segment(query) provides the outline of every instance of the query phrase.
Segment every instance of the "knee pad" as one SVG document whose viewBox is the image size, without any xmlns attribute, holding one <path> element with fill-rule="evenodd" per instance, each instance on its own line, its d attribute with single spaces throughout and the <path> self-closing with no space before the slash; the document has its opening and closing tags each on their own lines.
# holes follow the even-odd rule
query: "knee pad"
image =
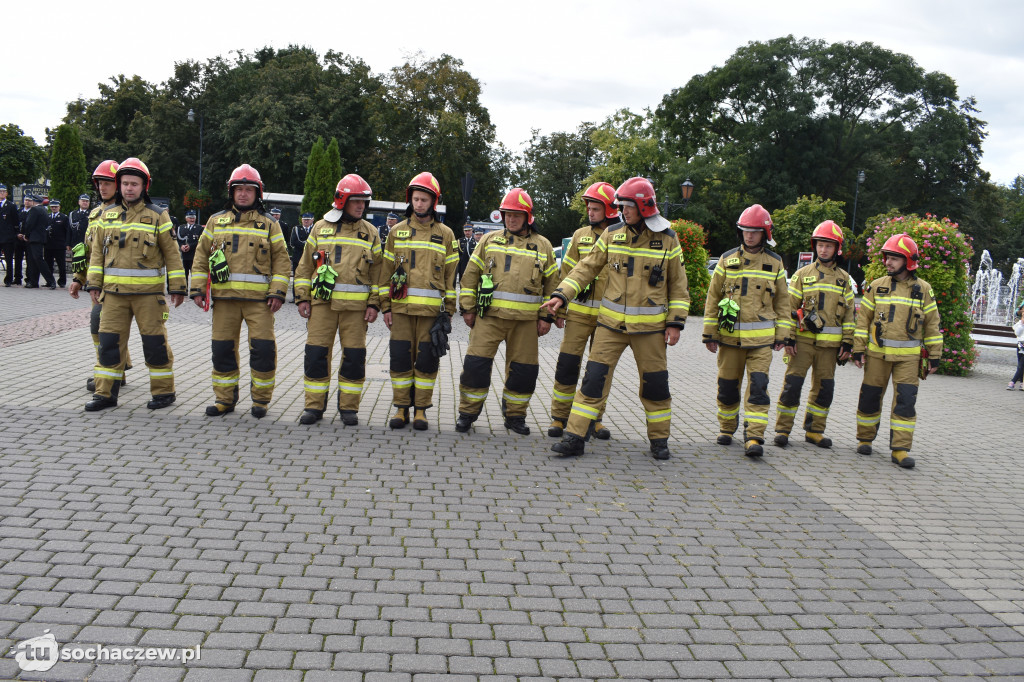
<svg viewBox="0 0 1024 682">
<path fill-rule="evenodd" d="M 468 388 L 481 389 L 490 387 L 491 372 L 493 364 L 493 359 L 479 356 L 467 355 L 464 361 L 463 371 L 460 377 L 460 382 Z"/>
<path fill-rule="evenodd" d="M 833 401 L 834 395 L 834 390 L 835 382 L 831 379 L 824 379 L 826 380 L 821 380 L 819 389 L 814 399 L 814 402 L 821 407 L 830 407 Z"/>
<path fill-rule="evenodd" d="M 790 375 L 785 377 L 784 382 L 784 388 L 779 400 L 780 404 L 787 407 L 796 407 L 799 403 L 801 391 L 805 378 L 797 375 Z"/>
<path fill-rule="evenodd" d="M 365 372 L 366 348 L 343 348 L 341 365 L 339 371 L 339 377 L 343 377 L 349 380 L 361 380 L 365 378 Z"/>
<path fill-rule="evenodd" d="M 609 370 L 609 366 L 603 363 L 588 360 L 584 377 L 580 387 L 581 394 L 586 397 L 596 399 L 602 397 L 606 380 Z"/>
<path fill-rule="evenodd" d="M 95 335 L 99 335 L 100 319 L 102 307 L 101 303 L 92 307 L 90 318 L 90 332 Z"/>
<path fill-rule="evenodd" d="M 662 401 L 670 399 L 670 393 L 668 381 L 668 370 L 648 372 L 642 374 L 642 382 L 640 396 L 652 401 Z"/>
<path fill-rule="evenodd" d="M 879 387 L 867 385 L 862 385 L 860 392 L 858 404 L 858 411 L 864 414 L 872 414 L 879 413 L 881 409 L 881 402 L 883 391 L 883 387 Z"/>
<path fill-rule="evenodd" d="M 582 357 L 568 353 L 559 353 L 556 365 L 554 377 L 555 382 L 564 385 L 575 385 L 579 378 L 579 373 L 582 361 Z"/>
<path fill-rule="evenodd" d="M 916 418 L 916 401 L 918 390 L 918 386 L 907 384 L 897 384 L 896 388 L 895 405 L 893 409 L 894 414 L 905 419 Z"/>
<path fill-rule="evenodd" d="M 390 340 L 389 348 L 390 354 L 390 371 L 395 372 L 407 372 L 413 370 L 412 356 L 412 345 L 409 340 Z"/>
<path fill-rule="evenodd" d="M 110 333 L 98 332 L 99 340 L 99 348 L 98 355 L 99 363 L 103 366 L 110 367 L 120 365 L 120 358 L 119 341 L 120 335 L 115 333 Z"/>
<path fill-rule="evenodd" d="M 214 371 L 225 373 L 228 372 L 233 372 L 239 369 L 235 357 L 235 340 L 212 340 L 212 360 Z"/>
<path fill-rule="evenodd" d="M 717 401 L 725 405 L 734 405 L 740 403 L 739 380 L 729 379 L 720 379 L 718 381 L 718 390 Z"/>
<path fill-rule="evenodd" d="M 145 360 L 151 365 L 160 366 L 169 364 L 169 357 L 165 337 L 162 335 L 141 335 L 141 338 Z"/>
<path fill-rule="evenodd" d="M 260 372 L 273 372 L 276 368 L 276 343 L 274 340 L 262 339 L 253 339 L 250 343 L 250 366 L 253 371 Z"/>
<path fill-rule="evenodd" d="M 418 351 L 414 369 L 426 374 L 437 372 L 439 367 L 439 358 L 434 354 L 432 342 L 421 342 L 418 346 Z"/>
<path fill-rule="evenodd" d="M 770 400 L 767 391 L 769 376 L 763 372 L 752 372 L 750 376 L 750 396 L 749 400 L 752 405 L 770 405 Z"/>
<path fill-rule="evenodd" d="M 508 377 L 506 381 L 506 389 L 512 392 L 522 394 L 532 394 L 535 390 L 539 372 L 539 366 L 535 364 L 531 364 L 510 362 Z"/>
<path fill-rule="evenodd" d="M 304 370 L 305 376 L 315 379 L 320 379 L 329 376 L 329 369 L 327 360 L 328 354 L 328 347 L 306 344 L 304 355 Z"/>
</svg>

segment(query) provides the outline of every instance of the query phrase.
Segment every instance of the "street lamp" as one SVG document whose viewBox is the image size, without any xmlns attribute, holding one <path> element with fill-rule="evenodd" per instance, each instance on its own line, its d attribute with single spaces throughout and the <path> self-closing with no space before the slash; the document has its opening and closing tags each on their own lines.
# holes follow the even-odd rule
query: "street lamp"
<svg viewBox="0 0 1024 682">
<path fill-rule="evenodd" d="M 857 181 L 855 187 L 855 199 L 852 213 L 851 230 L 851 240 L 856 234 L 856 221 L 857 207 L 859 195 L 859 186 L 864 183 L 866 175 L 864 170 L 860 170 L 857 175 Z M 852 269 L 852 255 L 848 257 L 848 271 Z"/>
<path fill-rule="evenodd" d="M 202 170 L 203 148 L 203 115 L 200 111 L 199 118 L 199 132 L 200 136 L 199 147 L 199 165 L 198 188 L 201 192 L 202 188 Z M 188 121 L 192 124 L 195 120 L 195 112 L 191 107 L 187 114 Z M 202 209 L 197 209 L 196 223 L 201 224 L 200 211 Z"/>
<path fill-rule="evenodd" d="M 688 177 L 680 186 L 681 192 L 682 197 L 684 202 L 684 209 L 687 204 L 692 196 L 694 189 L 694 185 Z"/>
</svg>

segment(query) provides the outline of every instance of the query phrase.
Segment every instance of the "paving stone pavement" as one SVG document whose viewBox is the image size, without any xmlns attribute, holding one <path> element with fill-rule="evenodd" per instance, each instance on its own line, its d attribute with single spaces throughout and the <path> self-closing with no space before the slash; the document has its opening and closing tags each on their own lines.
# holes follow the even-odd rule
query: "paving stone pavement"
<svg viewBox="0 0 1024 682">
<path fill-rule="evenodd" d="M 1005 391 L 1014 351 L 987 350 L 971 378 L 930 377 L 920 391 L 915 470 L 898 470 L 885 453 L 863 458 L 853 451 L 858 370 L 840 367 L 829 432 L 837 444 L 829 451 L 799 441 L 784 450 L 768 445 L 764 461 L 748 461 L 738 446 L 715 446 L 715 358 L 699 344 L 699 326 L 693 323 L 669 352 L 674 407 L 671 461 L 656 463 L 648 453 L 635 367 L 628 352 L 616 373 L 607 419 L 614 440 L 590 443 L 585 458 L 568 462 L 551 458 L 545 428 L 560 331 L 541 339 L 541 376 L 528 421 L 535 433 L 524 438 L 501 427 L 498 372 L 484 415 L 470 434 L 454 433 L 458 372 L 469 334 L 456 320 L 451 353 L 443 362 L 429 432 L 388 431 L 387 335 L 382 324 L 371 325 L 368 376 L 358 427 L 345 429 L 334 412 L 314 427 L 301 427 L 303 322 L 289 303 L 278 316 L 279 377 L 269 417 L 256 421 L 245 395 L 235 413 L 213 421 L 202 414 L 210 400 L 209 317 L 188 303 L 170 314 L 178 400 L 171 409 L 151 412 L 137 331 L 129 341 L 135 363 L 117 409 L 84 414 L 85 384 L 94 360 L 85 299 L 74 301 L 62 292 L 0 288 L 0 354 L 3 369 L 0 427 L 0 653 L 48 629 L 61 643 L 201 648 L 201 659 L 189 662 L 61 662 L 45 673 L 22 672 L 11 657 L 0 658 L 0 679 L 119 680 L 748 679 L 1024 679 L 1024 483 L 1013 425 L 1020 424 L 1024 393 Z M 773 363 L 770 390 L 777 396 L 784 368 Z"/>
</svg>

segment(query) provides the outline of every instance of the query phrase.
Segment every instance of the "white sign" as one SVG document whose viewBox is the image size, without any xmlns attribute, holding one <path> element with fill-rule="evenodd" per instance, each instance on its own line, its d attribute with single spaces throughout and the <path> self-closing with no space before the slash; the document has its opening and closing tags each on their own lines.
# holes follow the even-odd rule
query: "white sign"
<svg viewBox="0 0 1024 682">
<path fill-rule="evenodd" d="M 490 215 L 490 220 L 494 223 L 498 223 L 502 222 L 501 214 L 499 210 L 494 210 Z"/>
</svg>

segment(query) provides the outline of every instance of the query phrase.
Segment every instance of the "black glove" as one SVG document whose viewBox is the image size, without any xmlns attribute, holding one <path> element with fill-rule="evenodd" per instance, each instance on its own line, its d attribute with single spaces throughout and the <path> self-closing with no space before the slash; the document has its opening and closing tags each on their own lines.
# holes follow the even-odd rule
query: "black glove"
<svg viewBox="0 0 1024 682">
<path fill-rule="evenodd" d="M 449 349 L 448 336 L 452 330 L 450 320 L 450 316 L 446 311 L 442 311 L 438 315 L 429 331 L 432 352 L 438 359 L 446 355 Z"/>
<path fill-rule="evenodd" d="M 845 343 L 841 343 L 840 350 L 844 353 L 848 353 L 852 352 L 852 344 L 843 342 Z"/>
<path fill-rule="evenodd" d="M 930 368 L 938 368 L 940 364 L 941 360 L 942 359 L 929 358 L 929 362 Z"/>
<path fill-rule="evenodd" d="M 858 352 L 860 353 L 853 353 L 853 359 L 855 363 L 862 363 L 864 360 L 864 355 L 866 355 L 862 352 Z"/>
</svg>

